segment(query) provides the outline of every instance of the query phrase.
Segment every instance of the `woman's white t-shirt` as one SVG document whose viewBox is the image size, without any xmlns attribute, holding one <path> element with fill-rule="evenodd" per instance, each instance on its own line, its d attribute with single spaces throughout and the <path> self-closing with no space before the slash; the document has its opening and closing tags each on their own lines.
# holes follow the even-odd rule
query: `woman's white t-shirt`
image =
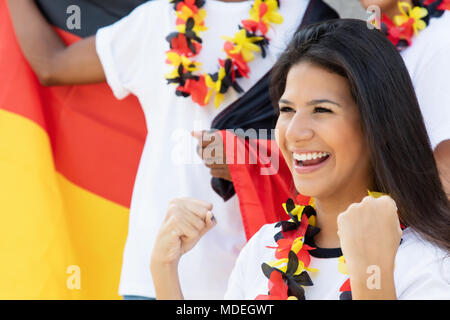
<svg viewBox="0 0 450 320">
<path fill-rule="evenodd" d="M 450 299 L 450 256 L 423 239 L 410 228 L 403 230 L 402 242 L 398 249 L 395 261 L 394 279 L 396 292 L 398 299 Z M 230 278 L 225 299 L 238 300 L 253 300 L 259 295 L 268 295 L 268 280 L 262 272 L 261 265 L 270 261 L 277 260 L 274 254 L 276 250 L 265 246 L 277 247 L 274 236 L 277 232 L 281 231 L 281 227 L 275 227 L 276 224 L 267 224 L 260 229 L 250 240 L 241 252 Z M 340 249 L 325 249 L 319 248 L 319 253 L 314 254 L 321 257 L 311 257 L 310 268 L 317 268 L 319 272 L 309 272 L 313 286 L 305 286 L 305 299 L 310 300 L 339 300 L 340 293 L 339 289 L 349 276 L 338 272 L 338 258 L 340 254 Z"/>
<path fill-rule="evenodd" d="M 209 105 L 201 108 L 189 99 L 175 96 L 175 85 L 168 85 L 164 75 L 173 70 L 165 61 L 169 45 L 165 37 L 176 30 L 175 25 L 176 18 L 172 3 L 168 0 L 159 0 L 145 3 L 134 10 L 131 14 L 112 25 L 99 30 L 96 37 L 96 47 L 109 85 L 118 100 L 130 94 L 136 95 L 144 111 L 148 132 L 134 186 L 130 211 L 128 236 L 124 252 L 119 294 L 154 297 L 155 293 L 149 267 L 152 249 L 158 231 L 166 213 L 169 200 L 179 197 L 191 197 L 211 202 L 217 222 L 214 232 L 208 232 L 193 249 L 181 258 L 179 270 L 182 289 L 186 299 L 222 299 L 225 292 L 229 275 L 236 259 L 246 240 L 236 195 L 226 202 L 213 191 L 210 184 L 211 175 L 196 153 L 196 140 L 190 135 L 191 131 L 209 129 L 214 118 L 240 96 L 230 88 L 221 107 L 217 109 L 213 106 L 213 98 Z M 241 21 L 249 17 L 249 10 L 253 1 L 235 2 L 223 2 L 215 0 L 207 0 L 204 8 L 207 13 L 205 24 L 209 29 L 201 34 L 203 49 L 195 59 L 202 64 L 203 70 L 209 73 L 218 72 L 218 58 L 225 58 L 223 50 L 224 41 L 221 36 L 234 36 Z M 274 24 L 267 35 L 271 39 L 265 60 L 256 53 L 256 59 L 249 63 L 251 70 L 249 78 L 238 79 L 240 86 L 246 91 L 268 72 L 286 46 L 302 20 L 309 0 L 282 0 L 279 13 L 285 18 L 283 24 Z"/>
<path fill-rule="evenodd" d="M 420 106 L 427 130 L 433 149 L 441 142 L 450 138 L 450 11 L 446 11 L 440 18 L 432 18 L 427 28 L 419 32 L 417 36 L 412 39 L 412 45 L 401 52 L 402 56 L 410 74 Z"/>
</svg>

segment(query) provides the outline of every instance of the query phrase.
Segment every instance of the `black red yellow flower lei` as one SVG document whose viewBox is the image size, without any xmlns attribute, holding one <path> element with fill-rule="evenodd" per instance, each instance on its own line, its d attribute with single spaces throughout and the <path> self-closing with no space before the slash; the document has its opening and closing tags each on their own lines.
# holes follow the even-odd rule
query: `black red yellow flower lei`
<svg viewBox="0 0 450 320">
<path fill-rule="evenodd" d="M 192 101 L 201 106 L 207 105 L 211 97 L 215 93 L 214 102 L 216 109 L 223 100 L 223 96 L 231 87 L 239 93 L 243 92 L 236 79 L 243 77 L 248 77 L 250 70 L 248 63 L 254 59 L 254 52 L 261 52 L 264 59 L 266 55 L 266 50 L 269 40 L 266 36 L 271 23 L 283 23 L 283 17 L 278 13 L 279 5 L 279 0 L 255 0 L 250 9 L 250 17 L 246 20 L 242 20 L 239 29 L 233 38 L 229 37 L 221 37 L 226 41 L 223 48 L 226 54 L 225 59 L 218 59 L 219 65 L 219 71 L 212 74 L 200 72 L 200 63 L 191 59 L 199 54 L 202 48 L 202 40 L 199 33 L 207 30 L 204 21 L 207 12 L 202 8 L 206 0 L 170 0 L 176 12 L 176 32 L 170 33 L 166 38 L 170 45 L 170 49 L 166 54 L 166 63 L 174 67 L 172 71 L 164 76 L 170 84 L 177 84 L 176 96 L 191 97 Z"/>
<path fill-rule="evenodd" d="M 312 286 L 313 284 L 308 272 L 316 272 L 319 270 L 309 267 L 311 259 L 309 251 L 316 249 L 304 243 L 306 238 L 312 239 L 320 230 L 316 226 L 316 212 L 313 198 L 298 195 L 296 199 L 297 205 L 291 198 L 282 206 L 291 219 L 287 221 L 281 221 L 274 226 L 277 228 L 281 226 L 281 231 L 277 233 L 274 237 L 277 247 L 267 247 L 275 250 L 275 258 L 278 259 L 261 265 L 264 275 L 269 279 L 268 284 L 269 290 L 267 295 L 259 295 L 254 299 L 259 300 L 305 300 L 305 292 L 303 286 Z M 340 288 L 340 300 L 352 300 L 351 292 L 350 279 L 348 278 Z M 338 271 L 344 274 L 348 274 L 344 256 L 338 257 Z M 382 193 L 369 191 L 368 194 L 374 197 L 379 197 L 383 195 Z"/>
<path fill-rule="evenodd" d="M 417 5 L 413 6 L 406 2 L 399 2 L 398 5 L 401 14 L 395 16 L 393 20 L 384 14 L 383 14 L 380 27 L 381 29 L 392 43 L 401 51 L 411 45 L 412 38 L 420 31 L 427 27 L 431 18 L 442 16 L 445 10 L 450 10 L 450 0 L 426 0 L 424 1 L 416 1 Z"/>
</svg>

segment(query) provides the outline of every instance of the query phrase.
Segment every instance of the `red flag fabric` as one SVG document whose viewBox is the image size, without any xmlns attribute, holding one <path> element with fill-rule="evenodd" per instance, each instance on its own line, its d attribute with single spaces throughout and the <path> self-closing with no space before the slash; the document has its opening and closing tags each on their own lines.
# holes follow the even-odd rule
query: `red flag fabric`
<svg viewBox="0 0 450 320">
<path fill-rule="evenodd" d="M 245 139 L 236 135 L 230 131 L 222 130 L 220 132 L 224 141 L 226 157 L 235 190 L 239 200 L 240 208 L 244 227 L 247 239 L 249 239 L 265 224 L 285 220 L 289 218 L 286 214 L 282 206 L 289 197 L 293 197 L 294 188 L 291 174 L 274 140 Z"/>
</svg>

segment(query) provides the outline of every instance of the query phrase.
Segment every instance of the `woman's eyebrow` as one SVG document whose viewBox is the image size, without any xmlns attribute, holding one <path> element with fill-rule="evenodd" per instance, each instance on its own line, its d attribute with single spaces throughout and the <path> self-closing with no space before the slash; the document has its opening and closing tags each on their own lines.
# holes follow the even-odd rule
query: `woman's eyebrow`
<svg viewBox="0 0 450 320">
<path fill-rule="evenodd" d="M 309 105 L 314 105 L 324 103 L 330 103 L 338 106 L 341 107 L 341 105 L 333 101 L 326 99 L 315 99 L 317 100 L 312 100 L 307 103 L 306 105 L 311 106 Z"/>
<path fill-rule="evenodd" d="M 293 106 L 295 105 L 294 103 L 288 100 L 284 99 L 280 99 L 279 102 L 280 103 L 282 103 Z"/>
</svg>

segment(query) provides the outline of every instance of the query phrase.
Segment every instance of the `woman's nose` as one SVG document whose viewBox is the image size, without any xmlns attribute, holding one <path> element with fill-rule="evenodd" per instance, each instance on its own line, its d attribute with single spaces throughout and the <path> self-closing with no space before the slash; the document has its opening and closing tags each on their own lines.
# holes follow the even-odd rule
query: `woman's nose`
<svg viewBox="0 0 450 320">
<path fill-rule="evenodd" d="M 286 139 L 293 143 L 299 141 L 304 141 L 311 140 L 314 135 L 314 131 L 312 127 L 312 124 L 309 118 L 305 115 L 298 112 L 297 113 L 290 122 L 286 132 Z"/>
</svg>

